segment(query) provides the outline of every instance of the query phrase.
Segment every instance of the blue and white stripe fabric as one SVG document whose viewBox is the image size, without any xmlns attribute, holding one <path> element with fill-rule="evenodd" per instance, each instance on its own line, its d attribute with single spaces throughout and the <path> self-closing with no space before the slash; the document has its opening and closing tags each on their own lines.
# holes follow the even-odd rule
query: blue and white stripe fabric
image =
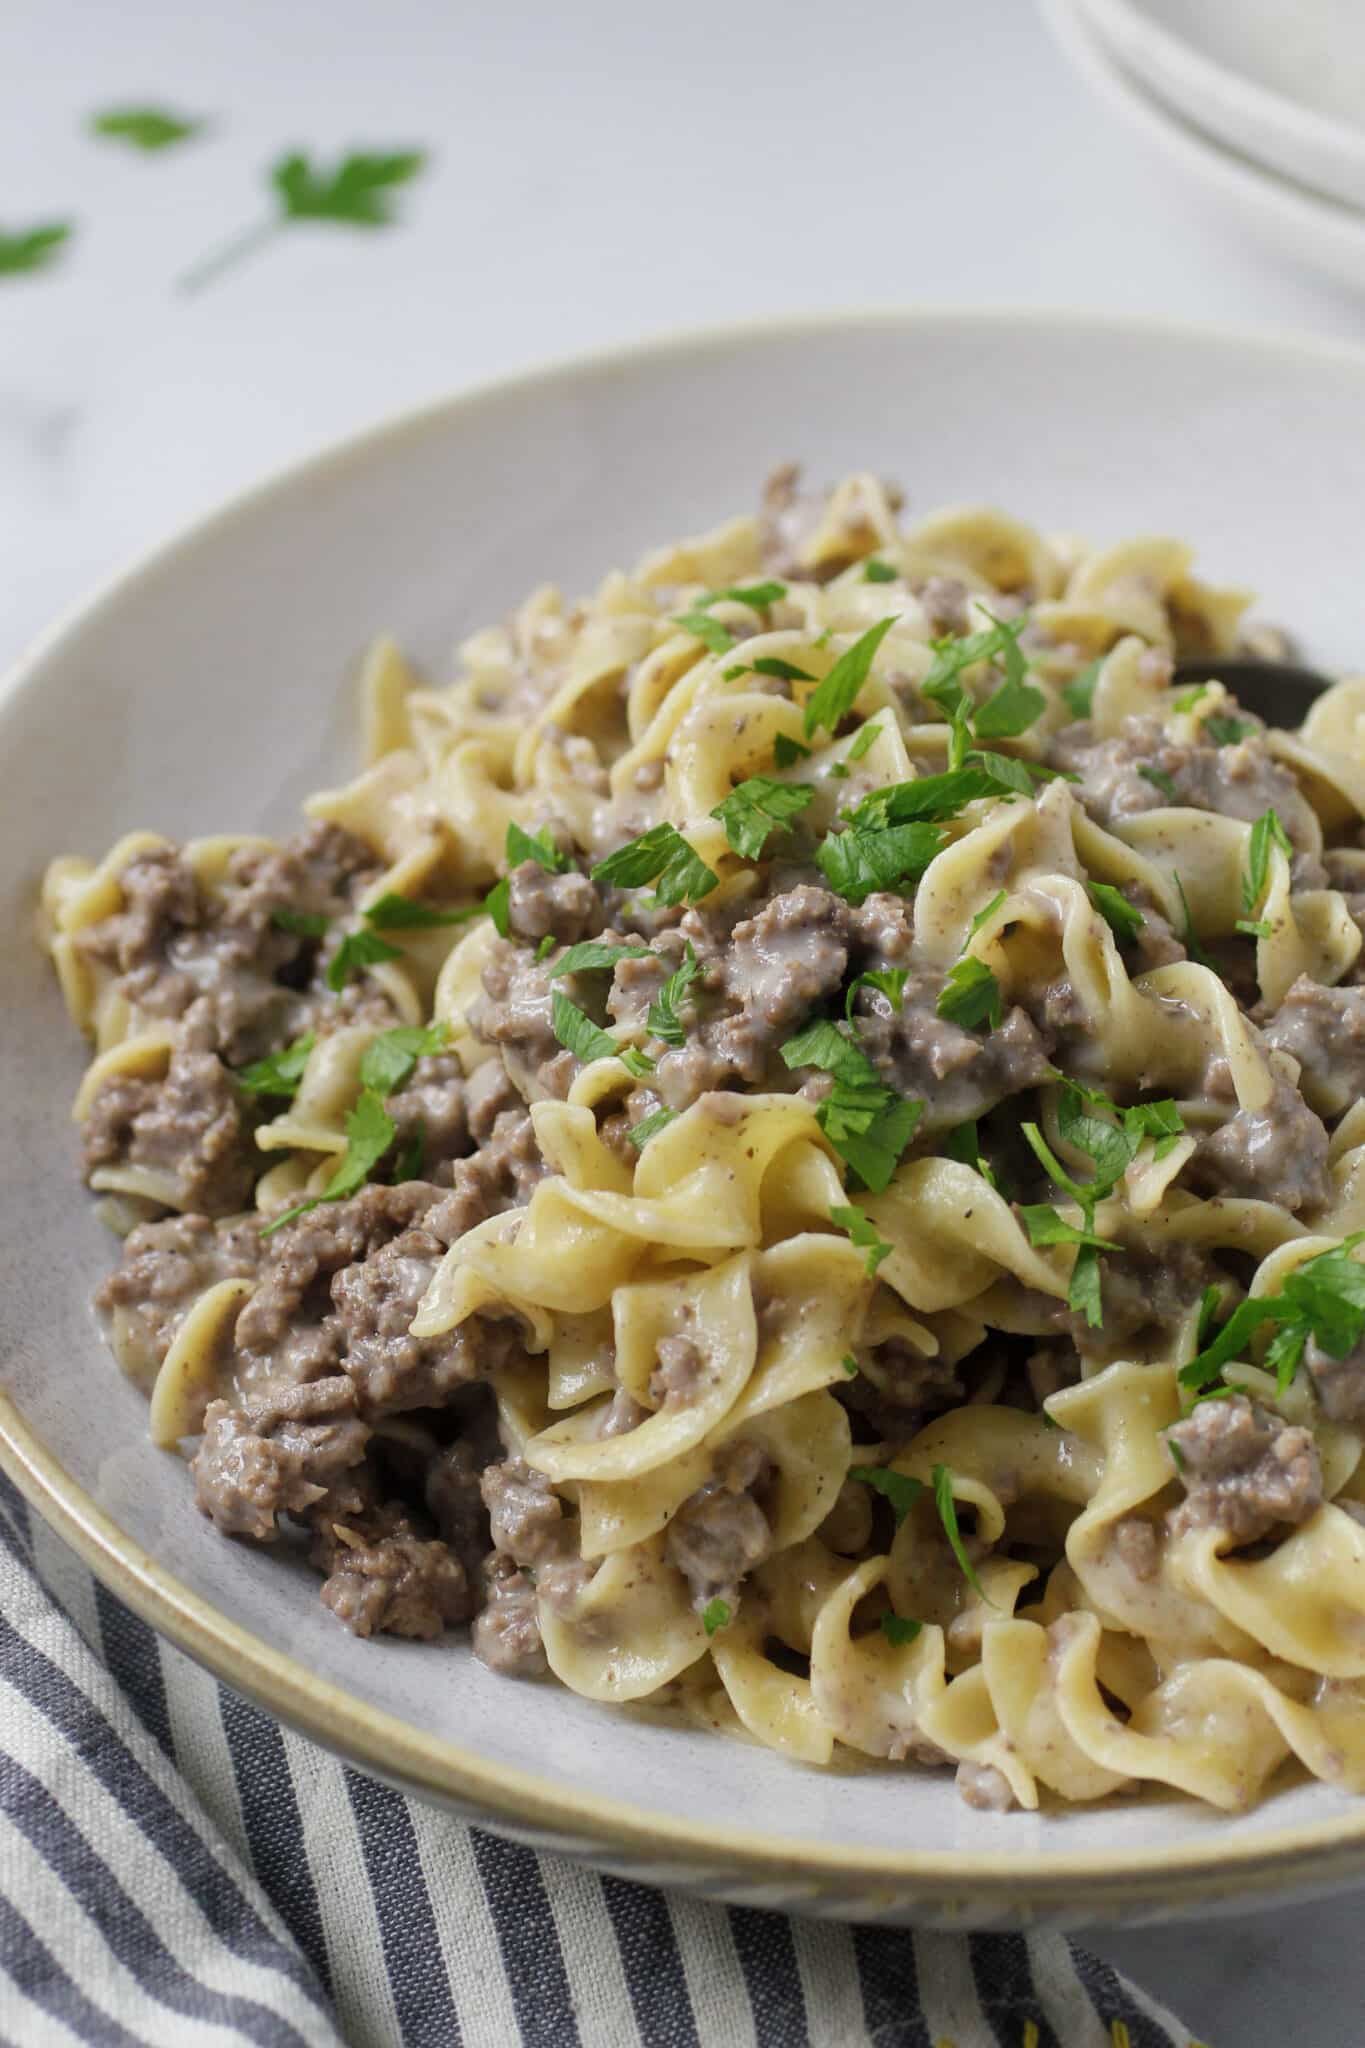
<svg viewBox="0 0 1365 2048">
<path fill-rule="evenodd" d="M 1186 2030 L 1103 1964 L 1054 1936 L 950 1936 L 820 1923 L 663 1893 L 520 1847 L 436 1813 L 349 1769 L 219 1685 L 116 1602 L 0 1477 L 0 2044 L 22 2048 L 570 2048 L 1044 2048 L 1192 2048 Z"/>
</svg>

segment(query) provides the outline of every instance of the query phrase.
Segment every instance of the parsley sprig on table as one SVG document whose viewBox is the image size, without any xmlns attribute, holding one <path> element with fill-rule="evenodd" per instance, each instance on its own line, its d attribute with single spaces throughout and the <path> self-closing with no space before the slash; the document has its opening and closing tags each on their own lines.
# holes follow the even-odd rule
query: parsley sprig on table
<svg viewBox="0 0 1365 2048">
<path fill-rule="evenodd" d="M 282 229 L 301 221 L 372 230 L 393 224 L 395 190 L 418 176 L 427 162 L 425 151 L 409 149 L 384 152 L 352 152 L 328 170 L 300 152 L 291 152 L 276 160 L 267 174 L 275 211 L 203 260 L 180 278 L 179 288 L 186 293 L 198 291 L 243 258 L 269 243 Z"/>
<path fill-rule="evenodd" d="M 88 125 L 91 133 L 99 138 L 119 141 L 145 153 L 158 153 L 203 134 L 208 124 L 203 119 L 175 114 L 164 108 L 144 106 L 132 106 L 107 109 L 91 116 Z"/>
</svg>

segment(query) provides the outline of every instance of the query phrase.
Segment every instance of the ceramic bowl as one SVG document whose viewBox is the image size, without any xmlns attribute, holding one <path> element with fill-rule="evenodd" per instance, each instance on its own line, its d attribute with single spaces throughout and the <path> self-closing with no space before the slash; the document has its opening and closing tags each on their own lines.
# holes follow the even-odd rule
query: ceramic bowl
<svg viewBox="0 0 1365 2048">
<path fill-rule="evenodd" d="M 576 592 L 644 548 L 746 508 L 772 465 L 799 457 L 817 479 L 872 465 L 904 483 L 911 515 L 952 500 L 994 500 L 1033 521 L 1111 538 L 1155 529 L 1192 536 L 1209 575 L 1259 587 L 1264 616 L 1293 625 L 1310 659 L 1342 668 L 1365 651 L 1359 600 L 1359 451 L 1365 444 L 1365 356 L 1337 347 L 1066 316 L 930 312 L 813 321 L 702 335 L 537 373 L 412 414 L 264 485 L 124 575 L 40 640 L 9 678 L 0 701 L 3 960 L 0 1222 L 0 1462 L 114 1591 L 184 1649 L 299 1730 L 415 1795 L 634 1876 L 815 1911 L 962 1926 L 1152 1916 L 1328 1887 L 1365 1872 L 1365 1806 L 1317 1784 L 1286 1783 L 1255 1811 L 1229 1817 L 1175 1798 L 998 1817 L 962 1805 L 949 1777 L 893 1767 L 813 1772 L 757 1747 L 598 1707 L 551 1685 L 520 1685 L 485 1672 L 458 1637 L 437 1646 L 354 1640 L 320 1605 L 313 1576 L 221 1538 L 194 1512 L 184 1465 L 148 1442 L 145 1402 L 104 1350 L 87 1304 L 112 1250 L 77 1177 L 70 1102 L 84 1059 L 31 926 L 43 863 L 65 848 L 95 855 L 133 825 L 178 837 L 220 829 L 288 830 L 302 794 L 349 772 L 357 753 L 356 659 L 381 626 L 438 669 L 458 636 L 495 617 L 542 577 Z"/>
</svg>

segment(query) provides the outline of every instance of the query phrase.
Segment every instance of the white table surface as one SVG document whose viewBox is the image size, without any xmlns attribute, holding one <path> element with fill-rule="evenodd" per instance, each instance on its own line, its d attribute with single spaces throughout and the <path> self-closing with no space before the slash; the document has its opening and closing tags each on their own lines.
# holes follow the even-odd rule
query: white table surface
<svg viewBox="0 0 1365 2048">
<path fill-rule="evenodd" d="M 702 0 L 668 11 L 639 0 L 498 0 L 222 0 L 13 0 L 0 14 L 0 226 L 74 216 L 80 233 L 50 275 L 0 283 L 0 665 L 96 579 L 260 474 L 394 409 L 530 362 L 696 323 L 815 308 L 912 302 L 1079 305 L 1365 337 L 1365 301 L 1264 252 L 1088 100 L 1024 0 L 872 0 L 842 11 L 777 0 Z M 1365 1955 L 1356 1899 L 1215 1924 L 1095 1937 L 1094 1945 L 1162 1996 L 1213 2044 L 1358 2048 L 1365 2035 Z M 436 165 L 401 198 L 402 228 L 374 234 L 297 227 L 197 297 L 174 292 L 175 275 L 265 209 L 260 169 L 289 144 L 328 153 L 350 146 L 429 146 Z M 154 158 L 91 142 L 81 124 L 98 107 L 147 99 L 214 116 L 213 137 Z"/>
</svg>

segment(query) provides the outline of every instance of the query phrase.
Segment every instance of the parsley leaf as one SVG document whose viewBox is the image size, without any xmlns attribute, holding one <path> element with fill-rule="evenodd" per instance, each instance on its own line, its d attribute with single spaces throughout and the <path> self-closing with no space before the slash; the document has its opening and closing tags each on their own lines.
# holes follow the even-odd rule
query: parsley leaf
<svg viewBox="0 0 1365 2048">
<path fill-rule="evenodd" d="M 1019 1206 L 1017 1213 L 1025 1225 L 1031 1244 L 1037 1247 L 1058 1244 L 1072 1244 L 1102 1250 L 1112 1250 L 1120 1248 L 1114 1241 L 1101 1238 L 1088 1229 L 1077 1227 L 1065 1221 L 1053 1206 L 1045 1204 Z"/>
<path fill-rule="evenodd" d="M 655 881 L 657 902 L 665 906 L 684 901 L 695 902 L 718 886 L 718 878 L 671 823 L 661 823 L 599 862 L 591 871 L 592 880 L 605 881 L 624 888 L 638 888 Z"/>
<path fill-rule="evenodd" d="M 1208 683 L 1200 683 L 1180 693 L 1172 699 L 1171 707 L 1176 713 L 1189 714 L 1207 694 L 1210 687 Z"/>
<path fill-rule="evenodd" d="M 613 945 L 598 941 L 586 941 L 571 946 L 559 959 L 552 980 L 557 980 L 571 974 L 601 971 L 614 968 L 618 960 L 653 957 L 650 947 L 639 945 Z"/>
<path fill-rule="evenodd" d="M 890 1255 L 893 1247 L 881 1239 L 875 1225 L 860 1209 L 852 1205 L 831 1207 L 830 1218 L 837 1226 L 846 1231 L 852 1243 L 867 1252 L 866 1269 L 870 1276 L 875 1274 L 883 1260 Z"/>
<path fill-rule="evenodd" d="M 852 1352 L 842 1354 L 840 1361 L 842 1369 L 849 1378 L 857 1377 L 859 1370 L 858 1361 Z"/>
<path fill-rule="evenodd" d="M 749 667 L 750 672 L 785 681 L 815 681 L 809 673 L 778 656 L 757 657 Z"/>
<path fill-rule="evenodd" d="M 811 749 L 782 732 L 778 732 L 774 739 L 774 765 L 780 769 L 792 766 L 799 760 L 810 758 Z"/>
<path fill-rule="evenodd" d="M 967 803 L 999 792 L 1003 788 L 1013 792 L 1016 786 L 1014 771 L 1024 766 L 999 755 L 977 753 L 970 763 L 933 776 L 920 777 L 910 782 L 889 785 L 868 795 L 852 814 L 854 824 L 881 827 L 924 819 L 955 817 Z"/>
<path fill-rule="evenodd" d="M 727 1627 L 732 1618 L 731 1608 L 727 1602 L 717 1596 L 708 1602 L 702 1613 L 703 1625 L 708 1638 Z"/>
<path fill-rule="evenodd" d="M 991 739 L 1016 737 L 1035 722 L 1043 710 L 1046 700 L 1041 690 L 1023 680 L 1023 659 L 1015 639 L 1007 643 L 1021 665 L 1019 674 L 1008 674 L 1005 682 L 977 708 L 973 718 L 974 729 L 978 738 Z"/>
<path fill-rule="evenodd" d="M 419 1120 L 413 1128 L 410 1136 L 395 1157 L 392 1173 L 392 1181 L 394 1185 L 421 1178 L 425 1165 L 427 1146 L 425 1124 Z"/>
<path fill-rule="evenodd" d="M 1170 804 L 1176 804 L 1178 800 L 1177 789 L 1170 775 L 1164 771 L 1149 763 L 1139 764 L 1138 773 L 1163 795 Z"/>
<path fill-rule="evenodd" d="M 973 916 L 970 926 L 970 934 L 974 936 L 996 913 L 1006 900 L 1006 891 L 1002 888 L 987 904 Z"/>
<path fill-rule="evenodd" d="M 853 1004 L 858 988 L 868 985 L 886 997 L 893 1011 L 899 1013 L 902 1008 L 904 987 L 908 976 L 908 970 L 902 969 L 870 970 L 860 973 L 850 984 L 846 994 L 845 1015 L 850 1024 L 853 1019 Z"/>
<path fill-rule="evenodd" d="M 206 125 L 203 120 L 182 118 L 162 109 L 140 107 L 108 110 L 91 116 L 88 123 L 90 131 L 97 136 L 124 141 L 145 152 L 157 152 L 198 135 Z"/>
<path fill-rule="evenodd" d="M 908 883 L 917 882 L 946 843 L 945 835 L 938 826 L 916 821 L 879 830 L 866 830 L 855 824 L 841 832 L 828 834 L 816 850 L 815 862 L 833 890 L 851 903 L 861 904 L 871 893 L 897 889 Z"/>
<path fill-rule="evenodd" d="M 678 1112 L 664 1105 L 627 1130 L 627 1137 L 637 1150 L 642 1150 L 649 1141 L 677 1117 Z"/>
<path fill-rule="evenodd" d="M 887 1467 L 855 1466 L 848 1470 L 849 1479 L 869 1486 L 889 1501 L 897 1529 L 902 1525 L 915 1501 L 925 1490 L 925 1482 Z"/>
<path fill-rule="evenodd" d="M 489 891 L 482 904 L 482 909 L 491 919 L 499 935 L 506 940 L 510 935 L 510 883 L 508 877 L 502 877 Z"/>
<path fill-rule="evenodd" d="M 1094 1167 L 1094 1177 L 1089 1192 L 1092 1200 L 1098 1200 L 1115 1186 L 1130 1165 L 1137 1149 L 1137 1140 L 1102 1116 L 1092 1115 L 1086 1101 L 1103 1108 L 1112 1108 L 1106 1098 L 1086 1095 L 1076 1084 L 1067 1082 L 1062 1088 L 1057 1109 L 1058 1130 L 1064 1141 L 1091 1159 Z"/>
<path fill-rule="evenodd" d="M 1093 697 L 1103 663 L 1100 657 L 1087 664 L 1068 684 L 1063 686 L 1061 693 L 1066 706 L 1077 720 L 1084 720 L 1090 717 L 1093 706 Z"/>
<path fill-rule="evenodd" d="M 331 172 L 313 165 L 305 155 L 294 151 L 276 160 L 268 176 L 276 213 L 248 229 L 181 276 L 178 287 L 185 292 L 197 291 L 247 254 L 266 244 L 286 225 L 300 220 L 371 229 L 393 224 L 393 188 L 418 176 L 426 162 L 425 152 L 410 150 L 380 154 L 357 152 L 344 157 Z"/>
<path fill-rule="evenodd" d="M 238 1070 L 234 1077 L 238 1085 L 252 1094 L 293 1099 L 315 1042 L 315 1035 L 310 1032 L 279 1051 L 270 1054 Z"/>
<path fill-rule="evenodd" d="M 1200 941 L 1194 926 L 1192 914 L 1181 877 L 1176 871 L 1172 876 L 1180 900 L 1183 916 L 1183 927 L 1181 938 L 1189 958 L 1196 963 L 1215 971 L 1212 959 Z"/>
<path fill-rule="evenodd" d="M 847 750 L 846 761 L 852 763 L 860 760 L 865 756 L 880 737 L 882 728 L 877 723 L 867 723 L 860 730 Z"/>
<path fill-rule="evenodd" d="M 365 1090 L 345 1119 L 347 1151 L 322 1194 L 294 1206 L 272 1220 L 261 1232 L 262 1239 L 269 1236 L 293 1219 L 320 1204 L 345 1199 L 365 1183 L 394 1140 L 396 1127 L 376 1093 Z"/>
<path fill-rule="evenodd" d="M 782 783 L 763 776 L 754 776 L 736 785 L 729 794 L 710 814 L 723 823 L 731 849 L 746 859 L 759 860 L 770 833 L 787 827 L 812 801 L 816 793 L 812 785 Z"/>
<path fill-rule="evenodd" d="M 1258 937 L 1268 937 L 1272 928 L 1268 923 L 1253 921 L 1253 914 L 1258 907 L 1267 887 L 1271 847 L 1276 846 L 1288 857 L 1292 856 L 1292 845 L 1277 812 L 1272 808 L 1261 814 L 1252 826 L 1248 841 L 1247 864 L 1242 877 L 1242 905 L 1245 917 L 1237 922 L 1237 929 Z"/>
<path fill-rule="evenodd" d="M 505 844 L 505 856 L 510 866 L 514 867 L 529 861 L 536 863 L 549 873 L 562 873 L 569 871 L 573 864 L 570 856 L 562 851 L 553 841 L 546 827 L 534 835 L 529 834 L 515 821 L 509 821 Z"/>
<path fill-rule="evenodd" d="M 1087 891 L 1093 906 L 1101 915 L 1120 944 L 1131 942 L 1146 923 L 1143 914 L 1115 887 L 1109 884 L 1087 881 Z"/>
<path fill-rule="evenodd" d="M 719 621 L 699 608 L 674 617 L 674 623 L 699 640 L 713 653 L 720 654 L 728 652 L 737 644 L 735 636 Z"/>
<path fill-rule="evenodd" d="M 48 222 L 30 228 L 11 231 L 0 229 L 0 276 L 34 272 L 49 267 L 75 230 L 72 222 Z"/>
<path fill-rule="evenodd" d="M 366 928 L 345 935 L 327 967 L 325 975 L 326 985 L 338 994 L 352 977 L 372 965 L 385 961 L 401 958 L 400 950 Z"/>
<path fill-rule="evenodd" d="M 891 565 L 876 557 L 871 557 L 864 560 L 862 581 L 877 584 L 896 581 L 900 572 Z"/>
<path fill-rule="evenodd" d="M 478 904 L 444 910 L 393 892 L 386 892 L 364 910 L 366 923 L 379 930 L 400 929 L 424 930 L 459 924 L 481 913 L 483 906 Z"/>
<path fill-rule="evenodd" d="M 882 1615 L 879 1626 L 887 1640 L 895 1647 L 906 1646 L 915 1640 L 922 1631 L 923 1622 L 890 1612 Z"/>
<path fill-rule="evenodd" d="M 851 709 L 867 680 L 874 657 L 886 635 L 897 620 L 897 615 L 890 615 L 872 627 L 841 655 L 810 697 L 804 710 L 804 733 L 808 740 L 821 725 L 834 734 L 842 719 Z"/>
<path fill-rule="evenodd" d="M 949 972 L 936 1004 L 938 1017 L 969 1030 L 985 1024 L 991 1030 L 1000 1028 L 1003 1013 L 999 983 L 992 970 L 973 956 L 968 955 L 956 962 Z"/>
<path fill-rule="evenodd" d="M 1237 744 L 1254 733 L 1257 729 L 1250 721 L 1214 714 L 1203 720 L 1203 731 L 1210 736 L 1219 747 Z"/>
<path fill-rule="evenodd" d="M 835 1148 L 873 1193 L 885 1189 L 920 1120 L 924 1104 L 901 1097 L 881 1081 L 874 1067 L 857 1043 L 835 1023 L 820 1019 L 780 1047 L 781 1058 L 790 1070 L 812 1065 L 831 1074 L 835 1085 L 816 1106 L 816 1118 Z"/>
<path fill-rule="evenodd" d="M 270 923 L 277 929 L 296 936 L 320 938 L 326 934 L 331 920 L 326 914 L 296 910 L 282 905 L 271 912 Z"/>
<path fill-rule="evenodd" d="M 727 587 L 710 591 L 697 600 L 696 609 L 704 610 L 721 601 L 732 601 L 744 604 L 754 609 L 766 609 L 786 596 L 787 590 L 785 583 L 775 580 L 767 580 L 752 585 Z"/>
<path fill-rule="evenodd" d="M 1089 1328 L 1100 1329 L 1103 1323 L 1102 1279 L 1099 1262 L 1099 1245 L 1082 1245 L 1078 1251 L 1069 1282 L 1067 1300 L 1070 1309 L 1081 1314 Z"/>
<path fill-rule="evenodd" d="M 959 1124 L 943 1135 L 940 1155 L 972 1167 L 991 1187 L 999 1191 L 999 1182 L 995 1170 L 980 1149 L 978 1120 L 972 1119 Z"/>
<path fill-rule="evenodd" d="M 1028 621 L 1023 618 L 1010 622 L 992 621 L 990 628 L 966 635 L 932 641 L 936 656 L 928 675 L 918 687 L 920 695 L 946 709 L 950 718 L 973 709 L 960 680 L 964 671 L 983 662 L 1000 663 L 1005 669 L 1007 679 L 992 701 L 1003 699 L 994 715 L 1006 722 L 984 730 L 987 737 L 1000 737 L 1022 730 L 1036 718 L 1044 703 L 1043 695 L 1023 682 L 1028 665 L 1017 643 Z M 1009 722 L 1022 715 L 1023 707 L 1017 694 L 1021 688 L 1038 701 L 1020 726 Z"/>
<path fill-rule="evenodd" d="M 937 1463 L 932 1469 L 932 1481 L 935 1504 L 951 1549 L 968 1583 L 986 1604 L 992 1605 L 967 1554 L 959 1528 L 950 1467 Z"/>
<path fill-rule="evenodd" d="M 1365 1267 L 1350 1254 L 1365 1238 L 1365 1231 L 1346 1237 L 1340 1246 L 1309 1259 L 1289 1274 L 1279 1295 L 1250 1297 L 1240 1303 L 1214 1337 L 1178 1375 L 1183 1386 L 1202 1389 L 1216 1380 L 1225 1364 L 1244 1355 L 1251 1337 L 1268 1321 L 1279 1326 L 1266 1360 L 1286 1384 L 1292 1379 L 1309 1336 L 1333 1358 L 1345 1358 L 1365 1337 Z M 1206 1328 L 1201 1304 L 1201 1334 Z"/>
<path fill-rule="evenodd" d="M 603 1058 L 617 1058 L 633 1073 L 638 1075 L 652 1070 L 653 1061 L 637 1048 L 619 1042 L 560 991 L 556 989 L 552 995 L 551 1016 L 552 1028 L 556 1039 L 579 1059 L 588 1062 Z"/>
<path fill-rule="evenodd" d="M 701 969 L 690 939 L 686 942 L 683 960 L 668 977 L 649 1007 L 646 1019 L 646 1030 L 672 1048 L 682 1047 L 685 1039 L 685 1030 L 678 1013 L 678 1008 Z"/>
<path fill-rule="evenodd" d="M 449 1041 L 449 1026 L 443 1021 L 437 1020 L 426 1026 L 400 1026 L 380 1034 L 364 1049 L 359 1070 L 362 1087 L 383 1098 L 401 1089 L 411 1077 L 418 1059 L 440 1053 Z"/>
<path fill-rule="evenodd" d="M 1196 1353 L 1204 1350 L 1214 1329 L 1222 1299 L 1222 1290 L 1216 1285 L 1211 1284 L 1204 1289 L 1201 1298 L 1195 1337 Z"/>
</svg>

